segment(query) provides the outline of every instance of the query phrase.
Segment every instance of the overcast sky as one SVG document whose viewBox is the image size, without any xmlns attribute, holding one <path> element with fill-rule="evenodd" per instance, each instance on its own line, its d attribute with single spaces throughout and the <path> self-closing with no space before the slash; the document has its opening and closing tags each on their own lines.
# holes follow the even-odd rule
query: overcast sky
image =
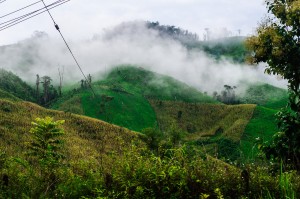
<svg viewBox="0 0 300 199">
<path fill-rule="evenodd" d="M 258 23 L 266 13 L 266 9 L 263 0 L 104 0 L 71 0 L 71 1 L 51 11 L 55 19 L 59 25 L 66 38 L 71 40 L 84 39 L 88 39 L 104 30 L 112 27 L 126 21 L 140 20 L 157 21 L 165 25 L 174 25 L 198 34 L 202 40 L 203 34 L 205 28 L 209 28 L 216 31 L 226 27 L 230 31 L 235 35 L 241 28 L 241 35 L 247 35 L 253 33 Z M 25 22 L 0 32 L 0 45 L 4 45 L 17 42 L 31 36 L 34 31 L 45 31 L 52 37 L 57 37 L 58 34 L 54 28 L 48 15 L 44 13 Z M 38 0 L 8 0 L 0 4 L 0 16 L 16 10 L 37 1 Z M 27 12 L 42 6 L 42 2 L 25 11 Z M 11 18 L 0 18 L 0 24 Z M 46 4 L 54 2 L 56 0 L 45 0 Z M 10 17 L 15 17 L 25 13 L 21 12 Z"/>
</svg>

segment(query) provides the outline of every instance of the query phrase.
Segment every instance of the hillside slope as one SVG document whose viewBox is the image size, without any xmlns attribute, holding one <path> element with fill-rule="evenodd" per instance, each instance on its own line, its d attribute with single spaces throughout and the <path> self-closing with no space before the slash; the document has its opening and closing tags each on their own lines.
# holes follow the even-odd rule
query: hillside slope
<svg viewBox="0 0 300 199">
<path fill-rule="evenodd" d="M 111 164 L 111 159 L 106 155 L 114 151 L 121 150 L 129 146 L 132 140 L 139 137 L 139 134 L 130 131 L 124 128 L 116 126 L 94 119 L 86 117 L 58 111 L 49 110 L 41 107 L 29 102 L 13 102 L 8 100 L 0 99 L 0 135 L 1 139 L 0 144 L 0 150 L 4 148 L 7 155 L 24 156 L 24 149 L 26 149 L 26 142 L 28 142 L 30 138 L 29 130 L 32 127 L 31 122 L 35 120 L 36 117 L 44 118 L 46 115 L 52 117 L 56 120 L 65 120 L 63 127 L 66 133 L 64 137 L 65 144 L 64 149 L 64 153 L 69 163 L 73 164 L 74 167 L 82 162 L 88 162 L 94 166 L 100 167 L 100 158 L 107 165 Z"/>
<path fill-rule="evenodd" d="M 19 98 L 28 101 L 35 101 L 35 97 L 34 99 L 35 94 L 34 90 L 25 82 L 22 80 L 16 75 L 3 69 L 0 69 L 0 89 L 1 89 L 6 92 Z"/>
<path fill-rule="evenodd" d="M 1 89 L 0 90 L 0 99 L 8 99 L 14 101 L 19 101 L 21 100 L 10 93 L 5 91 Z"/>
<path fill-rule="evenodd" d="M 181 129 L 182 132 L 187 132 L 186 141 L 190 143 L 198 146 L 208 153 L 219 157 L 228 158 L 233 160 L 239 158 L 239 144 L 248 123 L 251 119 L 256 106 L 257 105 L 229 105 L 207 104 L 189 103 L 165 101 L 150 101 L 157 114 L 157 117 L 160 128 L 166 131 L 172 129 L 172 125 L 174 125 Z"/>
<path fill-rule="evenodd" d="M 100 119 L 115 124 L 126 127 L 133 130 L 140 131 L 145 128 L 156 126 L 156 115 L 148 100 L 149 99 L 169 100 L 190 102 L 209 103 L 218 103 L 210 97 L 189 86 L 170 77 L 157 74 L 143 69 L 130 66 L 123 66 L 112 70 L 104 80 L 93 83 L 93 89 L 96 93 L 96 97 L 91 94 L 90 90 L 81 88 L 73 91 L 66 95 L 55 103 L 52 108 L 81 114 Z"/>
</svg>

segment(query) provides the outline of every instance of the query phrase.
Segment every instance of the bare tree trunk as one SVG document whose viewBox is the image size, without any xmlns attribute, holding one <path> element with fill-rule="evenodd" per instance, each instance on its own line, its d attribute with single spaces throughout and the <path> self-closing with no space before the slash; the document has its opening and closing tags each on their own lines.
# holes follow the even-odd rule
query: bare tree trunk
<svg viewBox="0 0 300 199">
<path fill-rule="evenodd" d="M 37 103 L 40 103 L 40 94 L 39 90 L 40 78 L 38 74 L 35 76 L 37 77 L 36 82 L 36 97 Z"/>
<path fill-rule="evenodd" d="M 58 68 L 60 82 L 59 87 L 59 96 L 63 95 L 62 94 L 62 88 L 64 73 L 64 66 L 61 72 L 60 68 Z"/>
</svg>

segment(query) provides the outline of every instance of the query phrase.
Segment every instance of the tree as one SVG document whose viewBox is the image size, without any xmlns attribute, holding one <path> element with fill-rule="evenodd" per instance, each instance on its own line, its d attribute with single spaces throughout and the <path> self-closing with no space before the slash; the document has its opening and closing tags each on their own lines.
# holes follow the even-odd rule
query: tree
<svg viewBox="0 0 300 199">
<path fill-rule="evenodd" d="M 228 104 L 237 104 L 238 102 L 238 100 L 236 98 L 235 89 L 238 87 L 234 86 L 224 85 L 224 90 L 220 92 L 222 93 L 219 96 L 217 92 L 214 92 L 213 94 L 213 98 L 223 103 Z"/>
<path fill-rule="evenodd" d="M 88 85 L 91 86 L 92 80 L 92 76 L 89 74 L 87 78 L 88 80 Z"/>
<path fill-rule="evenodd" d="M 36 82 L 36 97 L 38 104 L 40 101 L 40 91 L 39 90 L 40 78 L 38 74 L 35 76 L 37 77 Z"/>
<path fill-rule="evenodd" d="M 44 104 L 47 104 L 45 103 L 49 102 L 50 96 L 49 97 L 50 93 L 50 87 L 52 79 L 48 76 L 43 76 L 42 78 L 42 82 L 41 82 L 43 85 L 44 92 L 43 95 Z"/>
<path fill-rule="evenodd" d="M 64 123 L 64 120 L 53 121 L 53 118 L 47 117 L 43 119 L 39 118 L 36 118 L 35 122 L 32 122 L 33 127 L 30 130 L 31 135 L 33 140 L 29 143 L 29 148 L 30 152 L 29 154 L 33 156 L 38 158 L 39 161 L 41 161 L 46 164 L 50 164 L 57 163 L 63 156 L 60 152 L 60 151 L 63 141 L 57 138 L 65 134 L 64 133 L 63 129 L 59 127 L 60 125 Z"/>
<path fill-rule="evenodd" d="M 161 142 L 163 138 L 163 134 L 159 129 L 155 128 L 146 128 L 142 130 L 142 132 L 145 136 L 146 135 L 145 141 L 149 147 L 151 149 L 157 151 L 160 143 Z"/>
<path fill-rule="evenodd" d="M 64 66 L 62 70 L 61 70 L 59 66 L 58 70 L 59 74 L 59 81 L 60 79 L 59 88 L 58 86 L 59 90 L 58 88 L 59 96 L 62 96 L 62 89 L 64 74 Z"/>
<path fill-rule="evenodd" d="M 53 121 L 53 118 L 47 117 L 43 119 L 40 118 L 36 118 L 35 122 L 32 122 L 33 127 L 30 130 L 31 135 L 32 139 L 28 146 L 29 150 L 28 154 L 32 157 L 37 160 L 41 174 L 41 182 L 40 187 L 45 190 L 43 191 L 45 194 L 49 191 L 54 191 L 55 187 L 59 180 L 56 173 L 57 169 L 61 166 L 61 161 L 64 156 L 61 152 L 63 141 L 58 138 L 64 134 L 64 130 L 60 127 L 64 122 L 64 120 Z"/>
<path fill-rule="evenodd" d="M 257 36 L 250 37 L 247 41 L 247 46 L 254 52 L 253 56 L 249 59 L 250 62 L 255 63 L 264 62 L 268 64 L 265 71 L 269 74 L 279 75 L 288 80 L 289 98 L 289 102 L 286 108 L 277 114 L 278 120 L 278 125 L 280 132 L 276 133 L 272 142 L 265 145 L 262 148 L 268 158 L 274 158 L 275 160 L 282 161 L 286 164 L 300 170 L 300 55 L 300 4 L 298 0 L 265 0 L 268 10 L 268 11 L 271 16 L 263 22 L 257 30 Z"/>
</svg>

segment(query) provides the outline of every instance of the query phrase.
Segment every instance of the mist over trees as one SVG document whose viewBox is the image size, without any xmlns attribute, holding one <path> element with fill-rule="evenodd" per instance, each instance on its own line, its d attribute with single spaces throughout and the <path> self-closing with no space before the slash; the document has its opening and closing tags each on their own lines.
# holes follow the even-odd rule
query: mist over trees
<svg viewBox="0 0 300 199">
<path fill-rule="evenodd" d="M 218 92 L 215 91 L 213 94 L 213 98 L 225 104 L 238 104 L 239 102 L 236 95 L 235 90 L 237 88 L 236 86 L 224 85 L 224 90 L 221 91 L 219 95 Z"/>
<path fill-rule="evenodd" d="M 197 42 L 199 41 L 199 37 L 196 33 L 192 33 L 187 30 L 181 29 L 180 27 L 176 27 L 172 25 L 162 25 L 158 22 L 152 22 L 148 21 L 146 22 L 146 26 L 148 29 L 152 29 L 158 31 L 159 35 L 162 37 L 170 37 L 173 39 L 178 40 L 184 43 L 188 43 Z"/>
</svg>

